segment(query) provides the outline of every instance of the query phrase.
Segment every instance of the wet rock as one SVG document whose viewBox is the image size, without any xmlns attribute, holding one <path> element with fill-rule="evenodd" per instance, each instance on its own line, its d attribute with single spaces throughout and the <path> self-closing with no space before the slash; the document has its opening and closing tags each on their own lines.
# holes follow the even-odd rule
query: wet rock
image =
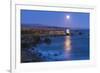
<svg viewBox="0 0 100 73">
<path fill-rule="evenodd" d="M 49 44 L 51 44 L 51 42 L 50 38 L 45 38 L 44 41 L 44 43 Z"/>
</svg>

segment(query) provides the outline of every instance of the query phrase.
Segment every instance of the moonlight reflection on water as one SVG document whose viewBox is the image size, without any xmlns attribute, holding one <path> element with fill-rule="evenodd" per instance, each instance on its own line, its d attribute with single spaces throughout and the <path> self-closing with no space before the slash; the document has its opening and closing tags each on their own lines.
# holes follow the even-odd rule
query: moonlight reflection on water
<svg viewBox="0 0 100 73">
<path fill-rule="evenodd" d="M 66 57 L 68 60 L 70 58 L 71 48 L 71 36 L 65 36 L 64 48 Z"/>
<path fill-rule="evenodd" d="M 64 46 L 66 47 L 64 47 L 66 51 L 66 52 L 70 52 L 71 48 L 71 36 L 66 36 L 65 39 Z"/>
</svg>

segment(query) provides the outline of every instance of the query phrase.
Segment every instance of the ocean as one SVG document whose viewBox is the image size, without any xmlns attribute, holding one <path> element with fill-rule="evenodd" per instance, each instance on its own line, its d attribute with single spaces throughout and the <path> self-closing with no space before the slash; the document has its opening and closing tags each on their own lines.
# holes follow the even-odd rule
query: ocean
<svg viewBox="0 0 100 73">
<path fill-rule="evenodd" d="M 73 30 L 69 31 L 73 34 L 70 35 L 56 36 L 48 36 L 48 37 L 50 41 L 50 43 L 41 43 L 36 46 L 31 47 L 33 48 L 29 48 L 26 50 L 24 50 L 24 54 L 22 49 L 21 59 L 23 61 L 21 61 L 22 63 L 31 62 L 44 62 L 59 61 L 67 61 L 82 60 L 89 60 L 90 58 L 90 54 L 89 39 L 89 30 L 85 30 L 86 29 L 82 30 Z M 46 38 L 41 36 L 42 39 L 44 39 Z"/>
</svg>

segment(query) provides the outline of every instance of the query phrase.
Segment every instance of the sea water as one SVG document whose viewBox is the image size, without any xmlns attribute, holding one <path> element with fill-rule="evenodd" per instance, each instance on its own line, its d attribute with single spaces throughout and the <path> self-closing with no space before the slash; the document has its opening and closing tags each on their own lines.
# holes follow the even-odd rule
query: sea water
<svg viewBox="0 0 100 73">
<path fill-rule="evenodd" d="M 71 35 L 57 36 L 49 36 L 49 37 L 51 41 L 51 42 L 50 44 L 42 43 L 37 45 L 39 46 L 35 47 L 33 45 L 33 48 L 28 49 L 27 53 L 30 53 L 29 57 L 30 56 L 31 56 L 30 58 L 33 58 L 37 56 L 38 58 L 35 58 L 38 60 L 35 60 L 37 63 L 39 58 L 39 62 L 41 61 L 45 62 L 46 61 L 67 61 L 82 60 L 89 60 L 89 56 L 90 58 L 89 53 L 90 49 L 89 44 L 89 30 L 72 30 L 69 32 L 73 33 Z M 28 62 L 34 62 L 34 60 L 30 59 L 29 60 Z M 24 57 L 25 60 L 26 59 L 28 58 L 28 56 L 26 58 Z M 45 37 L 40 37 L 43 38 Z"/>
</svg>

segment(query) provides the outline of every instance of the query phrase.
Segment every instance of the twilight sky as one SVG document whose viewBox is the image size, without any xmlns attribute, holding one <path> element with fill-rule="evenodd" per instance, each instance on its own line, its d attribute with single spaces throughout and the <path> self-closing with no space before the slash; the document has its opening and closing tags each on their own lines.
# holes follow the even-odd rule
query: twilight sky
<svg viewBox="0 0 100 73">
<path fill-rule="evenodd" d="M 89 29 L 89 13 L 85 13 L 73 12 L 59 12 L 47 11 L 43 11 L 29 10 L 21 10 L 21 24 L 25 24 L 29 25 L 40 24 L 48 26 L 64 27 L 68 27 L 78 29 L 76 28 Z M 70 17 L 70 19 L 67 19 L 66 16 L 69 15 Z"/>
</svg>

